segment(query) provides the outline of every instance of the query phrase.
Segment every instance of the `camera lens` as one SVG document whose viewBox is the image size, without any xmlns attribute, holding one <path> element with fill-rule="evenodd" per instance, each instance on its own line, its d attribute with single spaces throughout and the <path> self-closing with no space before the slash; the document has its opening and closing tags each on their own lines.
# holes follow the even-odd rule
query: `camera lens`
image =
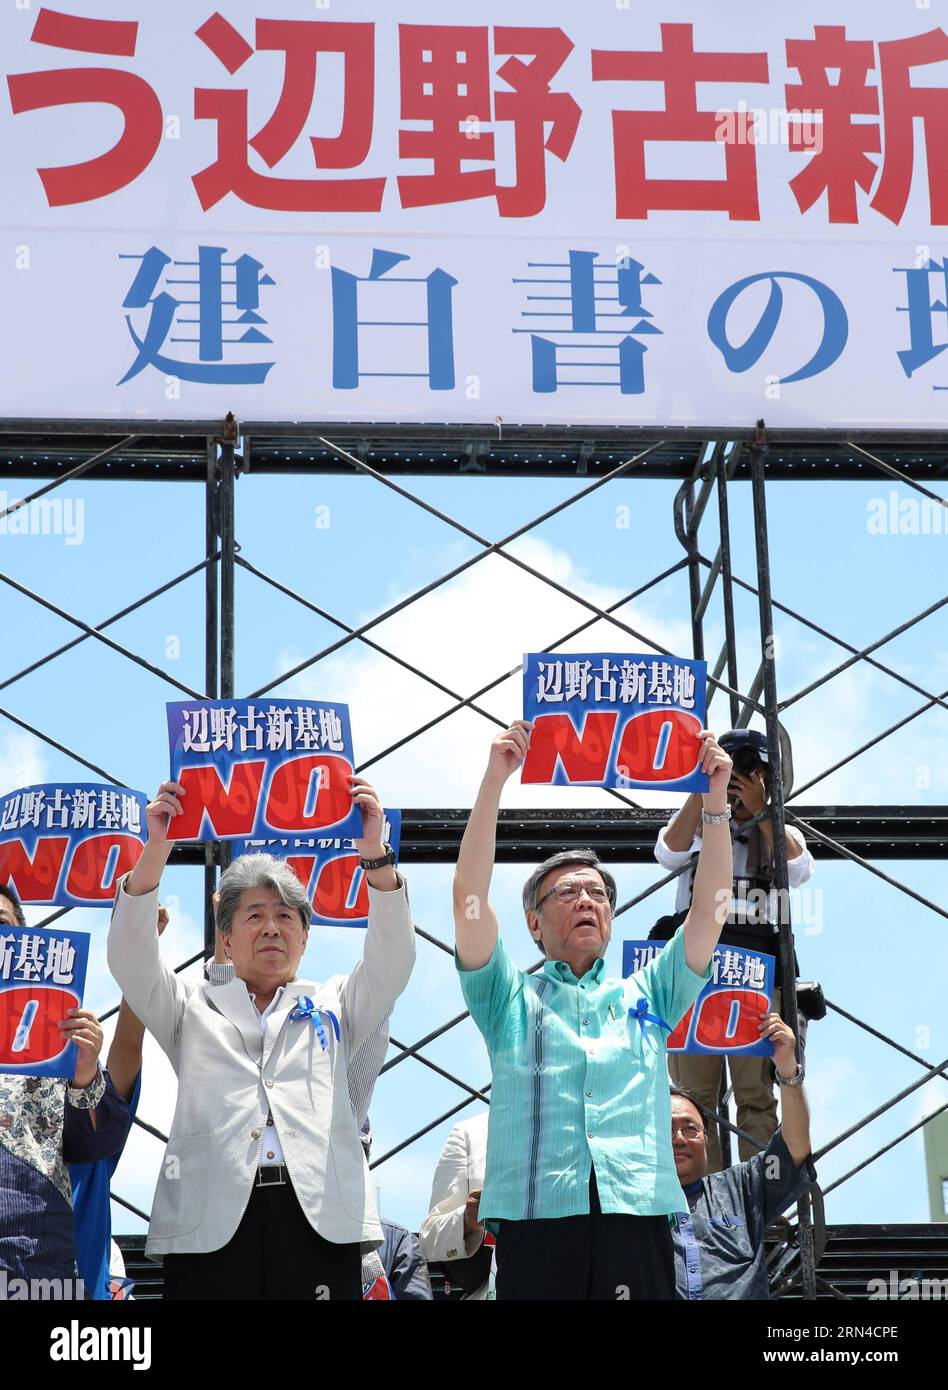
<svg viewBox="0 0 948 1390">
<path fill-rule="evenodd" d="M 748 775 L 761 766 L 756 750 L 745 746 L 735 749 L 732 758 L 734 769 L 744 775 Z"/>
</svg>

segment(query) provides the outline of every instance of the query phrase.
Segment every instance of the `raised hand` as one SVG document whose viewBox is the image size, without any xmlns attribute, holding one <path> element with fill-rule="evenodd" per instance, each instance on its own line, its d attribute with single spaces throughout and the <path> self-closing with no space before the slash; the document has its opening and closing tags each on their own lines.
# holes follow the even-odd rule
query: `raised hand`
<svg viewBox="0 0 948 1390">
<path fill-rule="evenodd" d="M 373 786 L 363 777 L 353 776 L 349 779 L 350 785 L 350 792 L 353 804 L 359 808 L 362 818 L 362 835 L 354 840 L 355 846 L 361 857 L 368 858 L 378 858 L 383 852 L 383 842 L 384 812 L 379 795 Z"/>
<path fill-rule="evenodd" d="M 796 1047 L 794 1033 L 778 1013 L 772 1012 L 764 1015 L 759 1024 L 761 1037 L 770 1041 L 774 1047 L 773 1061 L 775 1067 L 782 1077 L 790 1078 L 796 1075 L 797 1071 Z"/>
<path fill-rule="evenodd" d="M 699 735 L 702 745 L 699 763 L 699 770 L 708 775 L 710 780 L 709 791 L 703 794 L 706 802 L 712 800 L 723 809 L 726 799 L 727 786 L 733 775 L 733 765 L 731 759 L 718 743 L 714 734 L 709 730 L 702 730 Z"/>
<path fill-rule="evenodd" d="M 492 740 L 488 764 L 488 776 L 495 776 L 505 782 L 522 765 L 527 753 L 532 726 L 530 721 L 518 720 Z"/>
<path fill-rule="evenodd" d="M 167 834 L 172 817 L 183 813 L 180 797 L 185 794 L 183 786 L 179 783 L 170 780 L 161 784 L 154 800 L 146 805 L 146 822 L 149 843 L 161 843 L 167 841 Z"/>
<path fill-rule="evenodd" d="M 78 1050 L 76 1065 L 72 1083 L 74 1087 L 84 1088 L 94 1080 L 98 1070 L 98 1060 L 103 1041 L 103 1030 L 95 1014 L 86 1009 L 70 1009 L 66 1018 L 57 1023 L 65 1043 L 76 1042 Z"/>
<path fill-rule="evenodd" d="M 186 793 L 181 783 L 169 780 L 161 784 L 155 798 L 146 807 L 147 842 L 137 863 L 125 881 L 125 891 L 132 896 L 142 895 L 155 889 L 159 884 L 161 875 L 173 848 L 174 842 L 168 839 L 168 831 L 173 818 L 184 813 L 180 798 Z"/>
</svg>

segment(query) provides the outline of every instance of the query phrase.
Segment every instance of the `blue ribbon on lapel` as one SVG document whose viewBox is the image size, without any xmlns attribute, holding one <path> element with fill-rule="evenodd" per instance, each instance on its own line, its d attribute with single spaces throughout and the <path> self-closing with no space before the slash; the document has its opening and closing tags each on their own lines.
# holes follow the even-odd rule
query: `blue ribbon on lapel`
<svg viewBox="0 0 948 1390">
<path fill-rule="evenodd" d="M 340 1029 L 338 1019 L 331 1010 L 317 1008 L 307 995 L 296 996 L 297 1007 L 288 1015 L 292 1021 L 304 1021 L 308 1019 L 312 1023 L 321 1047 L 325 1051 L 327 1046 L 325 1030 L 321 1020 L 325 1018 L 330 1020 L 337 1042 L 340 1038 Z"/>
<path fill-rule="evenodd" d="M 670 1033 L 673 1031 L 670 1025 L 659 1017 L 649 1012 L 649 1000 L 643 995 L 638 1000 L 636 1005 L 628 1010 L 629 1016 L 638 1021 L 644 1035 L 646 1023 L 655 1023 Z"/>
</svg>

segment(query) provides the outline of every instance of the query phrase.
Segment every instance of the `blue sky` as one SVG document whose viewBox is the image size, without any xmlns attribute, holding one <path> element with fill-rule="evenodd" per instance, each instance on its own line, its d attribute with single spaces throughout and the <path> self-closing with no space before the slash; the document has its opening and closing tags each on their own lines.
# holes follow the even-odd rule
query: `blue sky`
<svg viewBox="0 0 948 1390">
<path fill-rule="evenodd" d="M 237 483 L 237 535 L 247 559 L 353 626 L 476 554 L 476 544 L 366 477 L 251 476 Z M 864 645 L 942 597 L 948 534 L 876 534 L 870 528 L 874 500 L 914 500 L 910 490 L 879 475 L 878 482 L 772 483 L 768 491 L 774 596 L 855 645 Z M 803 977 L 820 979 L 828 997 L 935 1063 L 948 1055 L 943 989 L 948 958 L 944 920 L 856 865 L 819 860 L 796 943 Z M 59 536 L 0 535 L 3 572 L 89 622 L 97 622 L 204 557 L 204 497 L 197 485 L 83 481 L 63 494 L 83 503 L 81 544 Z M 486 759 L 493 726 L 469 710 L 453 716 L 399 753 L 378 760 L 379 752 L 450 705 L 449 698 L 356 642 L 275 687 L 276 693 L 342 699 L 350 703 L 356 754 L 389 806 L 469 806 Z M 524 651 L 541 649 L 592 615 L 496 556 L 379 626 L 373 638 L 465 694 L 516 666 Z M 169 767 L 163 703 L 181 692 L 90 640 L 1 692 L 0 704 L 136 788 L 152 793 Z M 603 607 L 682 558 L 672 527 L 673 481 L 628 479 L 603 487 L 514 545 L 520 558 Z M 924 702 L 915 693 L 861 662 L 787 710 L 797 787 Z M 918 1076 L 917 1066 L 832 1014 L 810 1030 L 807 1074 L 817 1147 Z M 948 803 L 948 721 L 936 708 L 803 795 L 806 804 L 905 803 L 920 808 Z M 237 693 L 244 696 L 337 639 L 340 630 L 238 570 Z M 409 488 L 493 540 L 582 489 L 583 480 L 465 478 L 403 479 Z M 197 576 L 108 630 L 111 636 L 194 690 L 203 686 L 203 577 Z M 829 1196 L 826 1213 L 832 1222 L 928 1219 L 922 1138 L 915 1136 Z M 381 1078 L 373 1109 L 376 1156 L 460 1100 L 459 1090 L 412 1059 Z M 451 957 L 422 941 L 414 977 L 394 1013 L 392 1035 L 409 1043 L 463 1010 Z M 449 1121 L 375 1171 L 384 1213 L 415 1228 L 426 1213 L 431 1178 Z M 4 586 L 5 651 L 0 681 L 77 633 L 75 628 Z M 942 609 L 877 652 L 878 658 L 934 693 L 948 686 L 946 623 Z M 690 655 L 687 578 L 680 572 L 619 613 L 625 622 L 673 651 Z M 0 719 L 0 793 L 31 782 L 88 778 L 81 766 Z M 819 1172 L 824 1186 L 948 1098 L 948 1085 L 933 1082 L 827 1157 Z M 787 616 L 776 621 L 778 688 L 785 698 L 840 662 L 845 653 Z M 163 947 L 174 964 L 200 948 L 203 878 L 197 869 L 175 869 L 162 887 L 174 913 Z M 407 870 L 416 922 L 447 942 L 451 937 L 450 866 L 412 865 Z M 485 1048 L 469 1020 L 425 1049 L 431 1059 L 479 1087 L 490 1078 Z M 526 866 L 499 867 L 491 890 L 510 950 L 524 967 L 535 959 L 517 902 Z M 160 1159 L 160 1144 L 136 1130 L 117 1173 L 116 1190 L 147 1209 Z M 313 935 L 303 972 L 318 977 L 350 969 L 362 945 L 357 932 L 324 929 Z M 167 1130 L 173 1109 L 174 1080 L 166 1061 L 148 1044 L 141 1116 Z M 756 582 L 750 486 L 734 483 L 730 490 L 734 573 Z M 89 911 L 66 919 L 94 936 L 88 1004 L 103 1010 L 118 997 L 105 965 L 105 914 Z M 674 900 L 669 886 L 617 921 L 607 966 L 619 973 L 622 937 L 641 937 Z M 511 785 L 505 806 L 612 806 L 608 794 Z M 736 605 L 742 689 L 750 684 L 760 646 L 756 603 L 740 593 Z M 936 902 L 943 901 L 943 864 L 886 862 L 881 867 Z M 570 650 L 640 651 L 644 645 L 597 621 Z M 520 714 L 519 680 L 511 678 L 481 701 L 506 722 Z M 617 866 L 621 897 L 631 897 L 659 875 L 647 866 Z M 724 626 L 718 598 L 705 625 L 707 652 L 716 656 Z M 701 530 L 706 555 L 716 547 L 716 507 L 711 504 Z M 716 698 L 709 723 L 720 731 L 729 723 L 726 701 Z M 140 1222 L 116 1209 L 116 1229 L 140 1230 Z M 642 794 L 641 804 L 671 805 L 672 797 Z"/>
</svg>

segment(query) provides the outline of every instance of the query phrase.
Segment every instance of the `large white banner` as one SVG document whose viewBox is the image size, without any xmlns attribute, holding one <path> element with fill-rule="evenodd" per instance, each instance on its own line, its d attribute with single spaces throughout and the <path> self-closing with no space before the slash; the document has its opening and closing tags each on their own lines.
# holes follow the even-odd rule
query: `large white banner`
<svg viewBox="0 0 948 1390">
<path fill-rule="evenodd" d="M 56 9 L 10 0 L 0 11 L 0 170 L 1 416 L 218 420 L 230 409 L 242 419 L 705 425 L 924 427 L 944 426 L 948 382 L 948 42 L 945 0 L 797 0 L 793 5 L 669 0 L 483 0 L 475 7 L 452 0 L 256 0 L 162 0 L 60 0 Z"/>
</svg>

